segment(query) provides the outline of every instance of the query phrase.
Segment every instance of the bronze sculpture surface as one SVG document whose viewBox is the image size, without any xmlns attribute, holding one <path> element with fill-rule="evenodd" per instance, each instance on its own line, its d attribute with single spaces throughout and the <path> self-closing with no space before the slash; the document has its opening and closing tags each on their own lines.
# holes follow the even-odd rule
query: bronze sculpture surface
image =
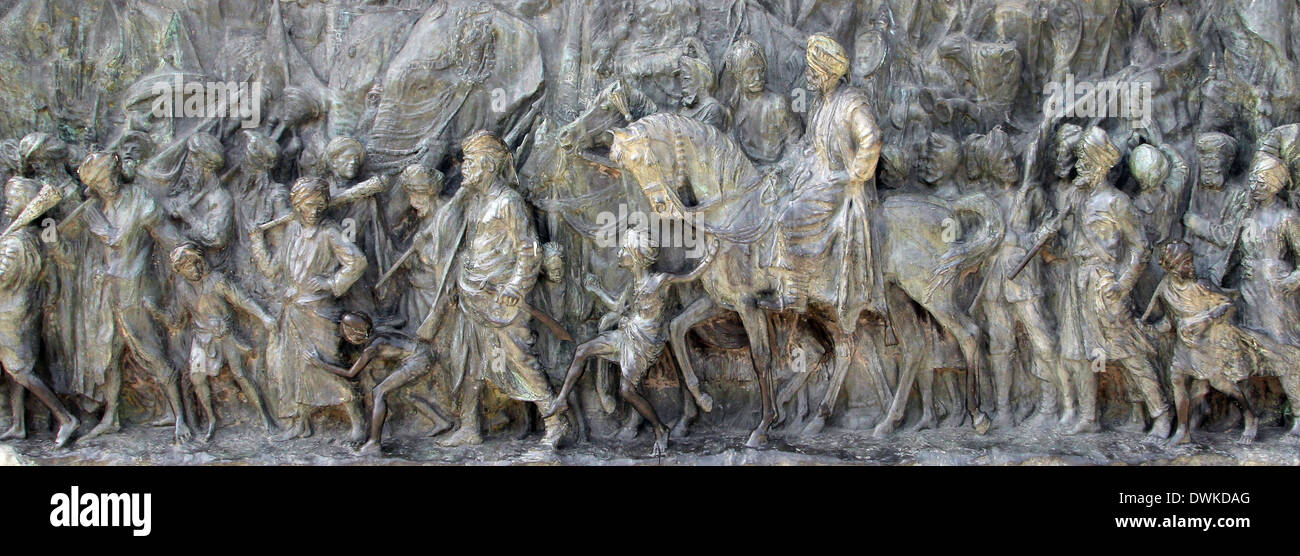
<svg viewBox="0 0 1300 556">
<path fill-rule="evenodd" d="M 155 462 L 227 460 L 278 463 L 400 457 L 417 461 L 618 463 L 657 460 L 706 464 L 727 453 L 751 463 L 889 461 L 917 437 L 933 448 L 903 461 L 941 461 L 964 449 L 1016 463 L 1042 457 L 1099 463 L 1152 461 L 1226 450 L 1237 463 L 1291 462 L 1300 418 L 1300 46 L 1294 1 L 1001 0 L 957 1 L 489 0 L 278 0 L 231 11 L 227 2 L 16 0 L 0 6 L 0 200 L 0 365 L 1 439 L 32 457 L 116 462 L 156 445 L 175 445 Z M 1240 424 L 1244 433 L 1230 440 L 1215 431 Z"/>
</svg>

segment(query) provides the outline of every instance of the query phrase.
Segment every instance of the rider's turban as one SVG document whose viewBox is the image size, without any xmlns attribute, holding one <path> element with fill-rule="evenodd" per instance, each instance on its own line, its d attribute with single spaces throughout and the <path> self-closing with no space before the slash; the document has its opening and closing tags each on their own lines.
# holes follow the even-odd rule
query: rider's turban
<svg viewBox="0 0 1300 556">
<path fill-rule="evenodd" d="M 462 147 L 465 155 L 468 156 L 481 153 L 490 155 L 495 158 L 500 158 L 511 155 L 506 145 L 496 134 L 490 131 L 480 130 L 470 135 L 464 142 Z"/>
<path fill-rule="evenodd" d="M 120 158 L 116 153 L 106 152 L 95 152 L 87 156 L 77 171 L 82 182 L 87 184 L 100 182 L 106 179 L 111 179 L 119 171 Z"/>
<path fill-rule="evenodd" d="M 850 61 L 846 52 L 840 44 L 828 35 L 821 33 L 810 35 L 807 43 L 806 54 L 808 65 L 815 70 L 822 74 L 837 78 L 845 76 L 849 72 Z"/>
<path fill-rule="evenodd" d="M 1108 170 L 1114 167 L 1121 158 L 1121 153 L 1111 142 L 1108 135 L 1102 128 L 1095 126 L 1086 131 L 1076 148 L 1076 153 L 1079 160 L 1095 169 Z"/>
</svg>

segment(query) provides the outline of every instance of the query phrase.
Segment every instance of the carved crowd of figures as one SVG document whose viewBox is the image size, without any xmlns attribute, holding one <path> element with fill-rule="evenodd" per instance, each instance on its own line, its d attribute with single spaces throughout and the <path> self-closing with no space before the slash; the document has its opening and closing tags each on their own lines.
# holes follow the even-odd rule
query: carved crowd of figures
<svg viewBox="0 0 1300 556">
<path fill-rule="evenodd" d="M 1248 443 L 1275 417 L 1300 437 L 1300 47 L 1295 28 L 1300 6 L 1290 1 L 1003 0 L 515 1 L 276 1 L 234 14 L 224 2 L 127 1 L 98 6 L 21 1 L 3 17 L 1 68 L 30 80 L 32 101 L 2 114 L 4 231 L 0 239 L 0 363 L 8 380 L 9 440 L 28 436 L 26 392 L 47 408 L 56 446 L 120 432 L 124 415 L 172 427 L 178 443 L 209 442 L 221 422 L 258 422 L 273 442 L 306 437 L 322 422 L 345 421 L 361 453 L 379 455 L 388 416 L 412 412 L 445 447 L 476 444 L 501 426 L 538 433 L 547 448 L 591 437 L 593 415 L 625 412 L 618 437 L 631 438 L 648 421 L 658 456 L 703 413 L 730 413 L 757 448 L 783 423 L 786 435 L 814 435 L 875 392 L 874 434 L 885 437 L 906 420 L 914 386 L 922 402 L 914 428 L 969 424 L 977 435 L 993 429 L 1097 433 L 1127 418 L 1158 442 L 1189 443 L 1200 422 L 1238 412 Z M 213 82 L 257 82 L 229 107 L 256 105 L 252 112 L 189 114 L 185 94 L 211 94 Z M 67 17 L 96 15 L 115 31 L 67 30 Z M 651 379 L 680 384 L 680 401 L 650 390 Z M 738 396 L 758 400 L 757 420 L 736 408 Z M 748 386 L 722 379 L 738 360 Z M 74 60 L 51 37 L 76 43 Z M 51 67 L 16 67 L 44 56 Z"/>
</svg>

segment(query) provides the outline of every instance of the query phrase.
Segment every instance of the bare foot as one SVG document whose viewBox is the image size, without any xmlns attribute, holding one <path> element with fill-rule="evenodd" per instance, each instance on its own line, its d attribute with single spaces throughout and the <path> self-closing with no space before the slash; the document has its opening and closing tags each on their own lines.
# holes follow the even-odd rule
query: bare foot
<svg viewBox="0 0 1300 556">
<path fill-rule="evenodd" d="M 689 432 L 690 423 L 688 419 L 682 417 L 677 420 L 671 432 L 671 437 L 680 439 L 688 436 L 690 431 Z"/>
<path fill-rule="evenodd" d="M 568 422 L 562 419 L 547 422 L 545 434 L 540 442 L 544 446 L 554 450 L 558 448 L 569 428 Z"/>
<path fill-rule="evenodd" d="M 178 419 L 174 431 L 174 437 L 177 443 L 183 444 L 188 442 L 193 439 L 193 434 L 190 428 L 185 424 L 183 420 Z"/>
<path fill-rule="evenodd" d="M 1089 433 L 1096 433 L 1101 431 L 1100 425 L 1096 420 L 1080 419 L 1075 425 L 1064 432 L 1067 435 L 1075 435 Z"/>
<path fill-rule="evenodd" d="M 71 439 L 72 435 L 80 425 L 80 421 L 74 416 L 70 416 L 68 420 L 62 423 L 56 435 L 56 447 L 62 448 L 67 445 Z"/>
<path fill-rule="evenodd" d="M 215 430 L 215 422 L 210 422 L 206 428 L 203 434 L 199 438 L 202 443 L 206 443 L 210 442 L 213 437 Z"/>
<path fill-rule="evenodd" d="M 952 410 L 942 421 L 940 425 L 943 428 L 959 428 L 964 424 L 966 417 L 965 411 L 960 410 Z"/>
<path fill-rule="evenodd" d="M 1073 407 L 1067 407 L 1062 413 L 1058 423 L 1061 426 L 1068 426 L 1078 417 L 1077 409 Z"/>
<path fill-rule="evenodd" d="M 1032 430 L 1046 430 L 1052 428 L 1057 422 L 1056 416 L 1046 411 L 1036 410 L 1035 414 L 1025 421 L 1021 423 L 1021 425 Z"/>
<path fill-rule="evenodd" d="M 922 430 L 935 428 L 936 422 L 933 413 L 925 413 L 919 421 L 909 428 L 909 432 L 918 432 Z"/>
<path fill-rule="evenodd" d="M 887 415 L 873 430 L 872 437 L 876 439 L 883 439 L 889 437 L 895 430 L 894 424 L 890 420 Z"/>
<path fill-rule="evenodd" d="M 483 443 L 482 437 L 477 431 L 462 427 L 449 437 L 438 442 L 439 445 L 445 447 L 457 447 L 471 445 L 478 445 Z"/>
<path fill-rule="evenodd" d="M 353 425 L 349 437 L 350 442 L 359 445 L 366 440 L 368 433 L 361 425 Z"/>
<path fill-rule="evenodd" d="M 1187 428 L 1182 427 L 1178 427 L 1172 436 L 1166 444 L 1169 447 L 1173 447 L 1185 444 L 1191 444 L 1192 442 L 1191 436 Z"/>
<path fill-rule="evenodd" d="M 825 425 L 825 419 L 820 414 L 815 416 L 805 424 L 799 435 L 803 437 L 811 437 L 821 432 Z"/>
<path fill-rule="evenodd" d="M 435 426 L 425 437 L 434 437 L 452 429 L 454 425 L 450 422 L 443 421 Z"/>
<path fill-rule="evenodd" d="M 305 431 L 300 420 L 294 420 L 293 425 L 283 431 L 279 434 L 269 437 L 269 440 L 273 442 L 285 442 L 293 439 L 307 436 L 310 433 Z"/>
<path fill-rule="evenodd" d="M 120 431 L 120 426 L 118 423 L 109 421 L 102 421 L 88 433 L 82 437 L 82 440 L 92 439 L 107 434 L 111 434 Z"/>
<path fill-rule="evenodd" d="M 995 414 L 994 421 L 994 425 L 998 430 L 1002 430 L 1004 431 L 1013 429 L 1015 426 L 1014 416 L 1010 410 L 998 410 Z"/>
<path fill-rule="evenodd" d="M 382 450 L 379 442 L 372 439 L 368 441 L 358 450 L 359 454 L 365 456 L 378 457 L 382 457 Z"/>
<path fill-rule="evenodd" d="M 1167 411 L 1157 418 L 1150 431 L 1147 436 L 1154 440 L 1163 441 L 1168 438 L 1172 424 L 1172 417 L 1169 411 Z"/>
<path fill-rule="evenodd" d="M 13 426 L 2 434 L 0 434 L 0 440 L 21 440 L 27 438 L 27 433 L 25 427 Z"/>
</svg>

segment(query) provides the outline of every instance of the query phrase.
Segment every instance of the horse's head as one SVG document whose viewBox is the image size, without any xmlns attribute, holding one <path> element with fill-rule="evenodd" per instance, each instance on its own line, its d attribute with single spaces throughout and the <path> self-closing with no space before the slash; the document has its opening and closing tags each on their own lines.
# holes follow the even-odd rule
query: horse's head
<svg viewBox="0 0 1300 556">
<path fill-rule="evenodd" d="M 572 151 L 601 145 L 608 140 L 607 131 L 630 123 L 642 115 L 645 110 L 643 106 L 649 100 L 621 79 L 617 79 L 601 91 L 587 111 L 559 131 L 558 144 L 563 149 Z"/>
<path fill-rule="evenodd" d="M 639 122 L 624 129 L 611 130 L 608 135 L 611 140 L 610 159 L 633 176 L 645 194 L 652 210 L 664 218 L 683 219 L 685 211 L 682 203 L 675 190 L 676 181 L 671 150 L 666 142 L 646 135 Z"/>
</svg>

